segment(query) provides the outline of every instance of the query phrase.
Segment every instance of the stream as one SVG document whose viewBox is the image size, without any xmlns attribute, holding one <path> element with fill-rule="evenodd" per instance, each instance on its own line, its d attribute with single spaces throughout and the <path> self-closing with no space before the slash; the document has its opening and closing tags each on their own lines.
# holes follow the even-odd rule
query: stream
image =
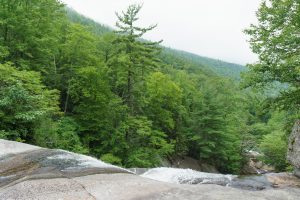
<svg viewBox="0 0 300 200">
<path fill-rule="evenodd" d="M 171 183 L 184 184 L 214 184 L 223 186 L 236 188 L 255 191 L 274 188 L 284 188 L 293 187 L 300 188 L 300 180 L 290 173 L 269 173 L 258 175 L 243 176 L 218 174 L 201 172 L 189 169 L 183 169 L 162 167 L 161 168 L 145 169 L 137 169 L 133 170 L 133 172 L 143 177 L 148 178 L 159 181 Z"/>
</svg>

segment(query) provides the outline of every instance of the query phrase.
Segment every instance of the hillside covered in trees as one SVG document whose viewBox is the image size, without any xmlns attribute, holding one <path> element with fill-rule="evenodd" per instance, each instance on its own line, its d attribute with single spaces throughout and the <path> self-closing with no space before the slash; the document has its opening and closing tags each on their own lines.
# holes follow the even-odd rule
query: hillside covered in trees
<svg viewBox="0 0 300 200">
<path fill-rule="evenodd" d="M 156 27 L 136 27 L 135 25 L 141 6 L 132 5 L 123 13 L 117 15 L 117 30 L 113 30 L 84 17 L 69 9 L 56 0 L 15 1 L 0 0 L 0 138 L 14 140 L 51 148 L 59 148 L 91 155 L 111 163 L 125 167 L 148 167 L 159 166 L 163 159 L 171 159 L 176 156 L 188 155 L 200 161 L 214 165 L 221 172 L 238 174 L 244 163 L 244 154 L 250 150 L 259 150 L 265 152 L 265 161 L 284 171 L 287 166 L 285 159 L 286 143 L 286 127 L 291 120 L 285 111 L 277 111 L 268 103 L 274 101 L 263 93 L 254 93 L 252 89 L 245 89 L 239 85 L 240 73 L 246 69 L 242 66 L 228 63 L 162 47 L 159 42 L 142 40 L 143 35 Z M 245 80 L 241 86 L 248 87 L 249 83 Z"/>
<path fill-rule="evenodd" d="M 230 63 L 215 59 L 205 57 L 201 56 L 191 53 L 183 51 L 173 49 L 161 46 L 162 50 L 161 55 L 161 59 L 169 57 L 169 59 L 165 59 L 165 62 L 172 62 L 173 66 L 176 65 L 176 60 L 178 63 L 178 59 L 183 60 L 200 68 L 215 72 L 217 74 L 222 76 L 229 77 L 235 80 L 240 80 L 240 73 L 246 70 L 246 67 L 238 64 Z M 78 13 L 74 10 L 68 7 L 66 7 L 67 16 L 73 23 L 77 23 L 89 27 L 90 31 L 98 35 L 102 35 L 107 34 L 113 32 L 113 29 L 109 27 L 96 22 L 95 21 L 84 16 Z M 183 67 L 181 62 L 177 67 Z"/>
</svg>

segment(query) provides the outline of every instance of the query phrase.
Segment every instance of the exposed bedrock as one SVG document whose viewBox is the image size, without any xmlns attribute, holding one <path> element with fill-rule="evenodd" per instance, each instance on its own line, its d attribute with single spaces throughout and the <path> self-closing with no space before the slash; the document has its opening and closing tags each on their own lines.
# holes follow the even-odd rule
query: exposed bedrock
<svg viewBox="0 0 300 200">
<path fill-rule="evenodd" d="M 288 149 L 287 158 L 290 163 L 294 166 L 295 170 L 295 175 L 299 177 L 300 177 L 300 120 L 297 120 L 294 125 L 292 132 L 289 138 L 289 142 Z"/>
<path fill-rule="evenodd" d="M 258 191 L 244 190 L 240 188 L 227 187 L 235 177 L 230 175 L 212 174 L 198 172 L 182 169 L 180 177 L 176 170 L 168 169 L 153 171 L 152 176 L 165 170 L 164 176 L 169 177 L 170 182 L 164 182 L 136 175 L 122 168 L 111 165 L 91 157 L 60 150 L 54 150 L 41 148 L 16 142 L 12 142 L 4 140 L 0 140 L 0 199 L 15 199 L 19 200 L 28 199 L 54 200 L 61 199 L 72 199 L 81 200 L 97 199 L 101 200 L 128 199 L 153 199 L 174 200 L 178 199 L 193 200 L 197 199 L 214 200 L 230 200 L 234 199 L 253 200 L 263 200 L 270 199 L 275 200 L 298 199 L 300 195 L 300 188 L 294 187 L 297 183 L 298 178 L 293 186 L 281 187 L 280 185 L 291 183 L 291 179 L 284 174 L 283 177 L 274 179 L 277 175 L 273 176 L 274 181 L 278 182 L 278 188 L 271 187 Z M 242 182 L 248 188 L 249 182 Z M 221 184 L 217 186 L 217 179 Z M 179 182 L 177 183 L 171 182 L 174 180 Z"/>
</svg>

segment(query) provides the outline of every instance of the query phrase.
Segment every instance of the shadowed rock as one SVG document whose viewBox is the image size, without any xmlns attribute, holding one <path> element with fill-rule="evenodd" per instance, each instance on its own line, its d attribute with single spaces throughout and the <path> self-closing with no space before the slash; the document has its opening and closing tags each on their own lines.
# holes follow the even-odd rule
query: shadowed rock
<svg viewBox="0 0 300 200">
<path fill-rule="evenodd" d="M 288 149 L 287 158 L 290 163 L 295 167 L 295 175 L 299 177 L 300 177 L 300 120 L 297 120 L 294 126 L 291 134 L 289 138 L 289 142 Z"/>
</svg>

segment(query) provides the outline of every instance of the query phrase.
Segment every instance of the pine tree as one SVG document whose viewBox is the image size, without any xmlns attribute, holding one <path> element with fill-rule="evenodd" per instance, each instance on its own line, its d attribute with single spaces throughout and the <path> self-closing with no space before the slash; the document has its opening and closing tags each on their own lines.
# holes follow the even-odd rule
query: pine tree
<svg viewBox="0 0 300 200">
<path fill-rule="evenodd" d="M 114 41 L 117 46 L 114 57 L 111 60 L 110 65 L 112 69 L 112 76 L 115 77 L 114 82 L 116 92 L 122 97 L 129 108 L 132 115 L 137 107 L 137 105 L 139 92 L 137 90 L 138 85 L 140 85 L 144 79 L 146 74 L 158 68 L 160 61 L 157 57 L 159 51 L 158 44 L 161 42 L 147 42 L 141 39 L 144 34 L 154 29 L 157 25 L 150 26 L 146 28 L 141 28 L 134 25 L 138 19 L 137 15 L 142 7 L 141 5 L 130 5 L 125 13 L 124 11 L 121 15 L 117 13 L 118 21 L 115 25 L 120 29 L 115 32 L 119 35 Z"/>
</svg>

